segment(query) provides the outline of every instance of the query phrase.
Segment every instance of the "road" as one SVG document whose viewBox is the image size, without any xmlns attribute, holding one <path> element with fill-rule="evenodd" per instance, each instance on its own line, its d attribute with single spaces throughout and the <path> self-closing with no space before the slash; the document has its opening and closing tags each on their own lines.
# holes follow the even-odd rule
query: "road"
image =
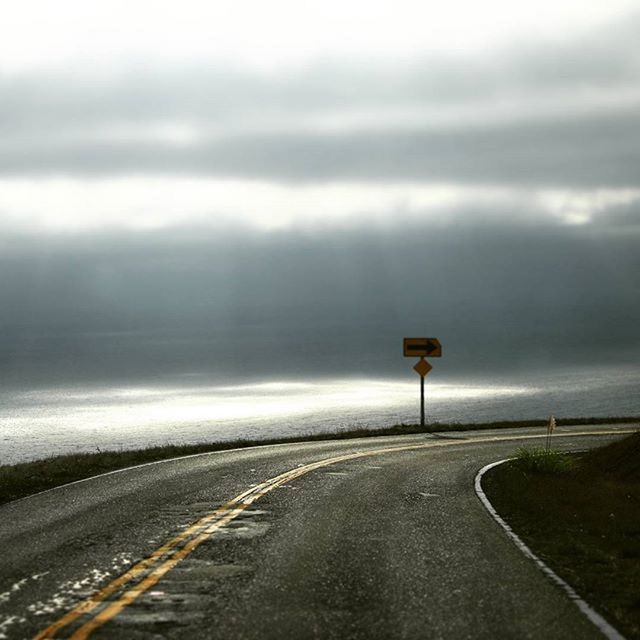
<svg viewBox="0 0 640 640">
<path fill-rule="evenodd" d="M 540 439 L 515 439 L 541 432 L 522 429 L 366 439 L 259 447 L 190 457 L 133 468 L 71 485 L 0 507 L 0 542 L 4 554 L 0 574 L 0 638 L 124 638 L 128 640 L 168 638 L 598 638 L 602 635 L 514 546 L 487 513 L 472 490 L 477 471 L 487 463 L 512 455 L 523 444 L 542 444 Z M 559 428 L 553 444 L 569 451 L 604 444 L 629 426 Z M 575 435 L 591 431 L 612 431 L 612 435 Z"/>
</svg>

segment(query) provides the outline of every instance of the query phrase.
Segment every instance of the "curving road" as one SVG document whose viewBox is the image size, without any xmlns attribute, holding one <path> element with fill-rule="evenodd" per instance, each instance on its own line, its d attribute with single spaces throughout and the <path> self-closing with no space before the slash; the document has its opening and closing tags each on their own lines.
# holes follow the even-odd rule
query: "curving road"
<svg viewBox="0 0 640 640">
<path fill-rule="evenodd" d="M 523 443 L 540 444 L 540 440 L 524 438 L 541 432 L 521 429 L 456 433 L 450 437 L 426 435 L 258 447 L 189 457 L 130 469 L 74 484 L 0 507 L 0 542 L 3 552 L 0 574 L 0 638 L 125 638 L 129 640 L 163 638 L 566 638 L 600 638 L 600 632 L 520 553 L 486 512 L 473 491 L 473 477 L 484 464 L 509 456 Z M 559 448 L 580 449 L 605 443 L 630 426 L 559 428 L 553 444 Z"/>
</svg>

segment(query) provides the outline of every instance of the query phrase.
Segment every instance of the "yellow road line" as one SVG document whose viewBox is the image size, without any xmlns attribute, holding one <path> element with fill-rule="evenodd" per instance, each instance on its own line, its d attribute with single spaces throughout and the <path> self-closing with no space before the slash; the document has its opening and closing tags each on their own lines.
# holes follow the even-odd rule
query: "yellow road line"
<svg viewBox="0 0 640 640">
<path fill-rule="evenodd" d="M 502 436 L 451 441 L 441 441 L 377 449 L 331 457 L 292 469 L 252 487 L 200 519 L 176 536 L 157 549 L 153 553 L 71 610 L 66 614 L 35 636 L 33 640 L 54 640 L 58 631 L 63 630 L 81 617 L 89 614 L 119 590 L 141 578 L 139 582 L 127 590 L 72 633 L 69 640 L 85 640 L 93 631 L 112 619 L 155 584 L 169 571 L 221 528 L 233 520 L 258 499 L 282 485 L 318 469 L 346 461 L 389 453 L 430 448 L 457 446 L 465 444 L 496 442 L 543 438 L 547 435 L 521 435 L 517 436 Z M 570 437 L 632 434 L 635 430 L 621 430 L 555 433 L 553 437 Z"/>
</svg>

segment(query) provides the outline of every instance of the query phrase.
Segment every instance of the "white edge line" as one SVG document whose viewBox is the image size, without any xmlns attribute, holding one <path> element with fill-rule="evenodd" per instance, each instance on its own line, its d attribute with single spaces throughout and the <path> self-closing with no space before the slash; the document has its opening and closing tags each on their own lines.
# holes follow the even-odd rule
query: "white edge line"
<svg viewBox="0 0 640 640">
<path fill-rule="evenodd" d="M 112 470 L 59 485 L 1 504 L 0 508 L 6 507 L 72 486 L 108 476 L 155 465 L 198 457 L 213 456 L 217 454 L 223 454 L 252 449 L 275 447 L 283 447 L 302 444 L 324 444 L 328 442 L 343 442 L 375 438 L 395 438 L 399 436 L 367 436 L 350 439 L 307 441 L 303 440 L 295 442 L 252 445 L 245 447 L 238 447 L 198 453 L 157 460 Z M 627 425 L 623 424 L 621 429 L 611 429 L 611 435 L 624 434 L 631 431 L 623 428 Z M 556 432 L 556 436 L 569 437 L 575 435 L 570 432 Z M 523 434 L 522 438 L 542 438 L 546 435 L 527 435 Z M 432 435 L 438 435 L 439 431 L 431 434 L 406 434 L 415 436 Z M 471 430 L 475 433 L 484 431 L 480 430 Z M 119 450 L 105 450 L 106 453 Z M 570 427 L 584 425 L 566 425 Z M 585 425 L 589 426 L 600 426 L 598 425 Z M 601 425 L 605 427 L 609 425 Z"/>
<path fill-rule="evenodd" d="M 0 505 L 1 508 L 69 487 L 108 476 L 164 463 L 173 462 L 199 457 L 212 456 L 254 449 L 284 447 L 303 444 L 318 445 L 335 442 L 357 441 L 374 437 L 382 439 L 399 437 L 396 435 L 390 436 L 368 436 L 345 439 L 336 439 L 300 441 L 265 444 L 260 444 L 208 451 L 162 459 L 116 469 L 62 484 L 16 499 Z M 105 449 L 102 453 L 120 452 L 120 450 Z M 38 462 L 48 460 L 45 458 L 26 462 Z M 419 436 L 436 434 L 408 434 Z M 83 454 L 92 452 L 79 452 Z"/>
<path fill-rule="evenodd" d="M 502 517 L 498 514 L 481 487 L 481 479 L 487 471 L 512 459 L 508 458 L 487 465 L 478 472 L 475 478 L 475 491 L 484 506 L 496 522 L 501 526 L 508 536 L 520 551 L 534 562 L 547 577 L 567 594 L 569 598 L 588 619 L 610 640 L 627 640 L 620 633 L 576 593 L 574 589 L 537 556 L 531 550 L 511 528 Z"/>
<path fill-rule="evenodd" d="M 46 489 L 36 493 L 21 497 L 0 505 L 0 508 L 11 505 L 34 498 L 39 496 L 75 485 L 102 478 L 108 476 L 155 465 L 170 462 L 174 462 L 197 457 L 202 457 L 260 448 L 289 446 L 293 444 L 302 444 L 320 442 L 328 442 L 327 441 L 303 441 L 288 443 L 280 443 L 253 445 L 245 447 L 239 447 L 209 451 L 162 459 L 120 468 L 83 478 Z M 105 449 L 102 453 L 120 452 L 120 450 L 113 450 Z M 33 460 L 34 463 L 48 459 Z"/>
</svg>

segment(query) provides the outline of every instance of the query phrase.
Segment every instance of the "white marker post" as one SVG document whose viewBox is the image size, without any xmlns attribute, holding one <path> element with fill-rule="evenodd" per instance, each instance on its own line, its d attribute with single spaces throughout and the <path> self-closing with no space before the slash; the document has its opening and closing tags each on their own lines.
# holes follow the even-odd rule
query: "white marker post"
<svg viewBox="0 0 640 640">
<path fill-rule="evenodd" d="M 550 449 L 550 438 L 556 427 L 556 422 L 555 417 L 551 414 L 547 428 L 546 449 L 547 453 Z"/>
</svg>

